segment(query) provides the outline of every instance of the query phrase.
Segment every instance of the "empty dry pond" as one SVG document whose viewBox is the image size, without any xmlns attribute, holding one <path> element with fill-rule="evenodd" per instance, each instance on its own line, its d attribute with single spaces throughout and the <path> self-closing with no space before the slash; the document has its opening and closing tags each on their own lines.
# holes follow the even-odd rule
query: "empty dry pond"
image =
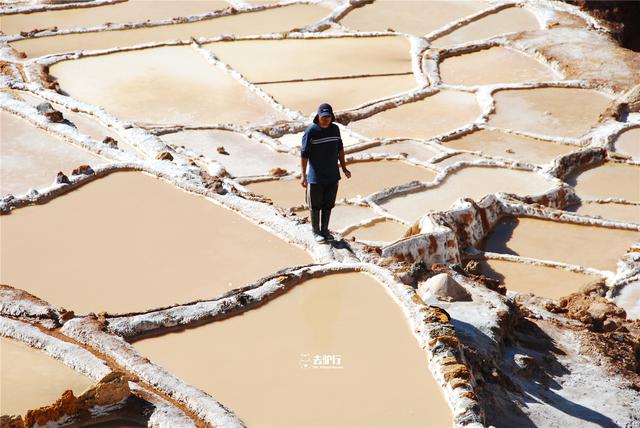
<svg viewBox="0 0 640 428">
<path fill-rule="evenodd" d="M 418 345 L 401 310 L 382 285 L 364 273 L 348 273 L 331 275 L 306 281 L 279 297 L 256 309 L 234 317 L 186 331 L 143 340 L 133 344 L 141 353 L 228 406 L 249 426 L 276 426 L 287 427 L 316 426 L 451 426 L 451 413 L 440 388 L 428 370 L 427 355 Z"/>
<path fill-rule="evenodd" d="M 202 197 L 191 195 L 143 173 L 124 172 L 111 174 L 43 205 L 22 208 L 0 217 L 2 261 L 0 282 L 23 289 L 58 306 L 62 306 L 80 313 L 107 311 L 119 313 L 142 310 L 200 299 L 211 298 L 227 290 L 241 286 L 286 266 L 309 263 L 311 259 L 304 251 L 281 240 L 229 210 L 216 205 Z"/>
</svg>

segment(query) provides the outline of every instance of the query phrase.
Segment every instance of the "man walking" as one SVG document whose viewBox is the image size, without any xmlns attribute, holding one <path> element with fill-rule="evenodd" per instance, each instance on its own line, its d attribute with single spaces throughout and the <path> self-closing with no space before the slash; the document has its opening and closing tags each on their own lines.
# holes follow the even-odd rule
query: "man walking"
<svg viewBox="0 0 640 428">
<path fill-rule="evenodd" d="M 307 189 L 307 201 L 310 207 L 311 222 L 316 241 L 323 242 L 334 239 L 329 230 L 329 223 L 331 211 L 335 204 L 340 176 L 338 165 L 338 160 L 342 170 L 347 178 L 351 178 L 351 173 L 346 167 L 344 152 L 339 127 L 334 123 L 335 119 L 332 108 L 329 104 L 323 103 L 319 107 L 312 124 L 306 129 L 302 138 L 301 161 L 302 176 L 301 185 Z"/>
</svg>

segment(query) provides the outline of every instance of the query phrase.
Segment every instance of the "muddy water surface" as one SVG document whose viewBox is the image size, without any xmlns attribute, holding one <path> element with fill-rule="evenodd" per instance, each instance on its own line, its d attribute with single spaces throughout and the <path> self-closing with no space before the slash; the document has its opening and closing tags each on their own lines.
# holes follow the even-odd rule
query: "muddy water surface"
<svg viewBox="0 0 640 428">
<path fill-rule="evenodd" d="M 107 311 L 122 313 L 213 297 L 227 290 L 239 287 L 286 266 L 310 263 L 311 259 L 304 251 L 283 241 L 235 213 L 198 196 L 191 195 L 143 173 L 122 172 L 99 179 L 43 205 L 22 208 L 0 218 L 2 261 L 0 282 L 24 289 L 57 306 L 63 306 L 78 313 Z"/>
<path fill-rule="evenodd" d="M 465 167 L 449 175 L 443 183 L 436 187 L 391 198 L 379 204 L 395 215 L 410 222 L 414 221 L 430 211 L 439 211 L 448 209 L 457 198 L 466 197 L 479 201 L 485 195 L 496 192 L 514 193 L 520 195 L 536 195 L 544 193 L 553 188 L 553 183 L 538 174 L 529 171 L 515 170 L 503 168 L 481 167 Z"/>
<path fill-rule="evenodd" d="M 225 72 L 211 65 L 190 46 L 155 48 L 61 62 L 51 68 L 51 73 L 57 77 L 63 90 L 78 100 L 101 106 L 122 119 L 157 124 L 170 124 L 197 125 L 223 123 L 271 122 L 285 117 Z"/>
<path fill-rule="evenodd" d="M 10 193 L 16 195 L 24 194 L 31 188 L 39 188 L 49 186 L 55 181 L 56 175 L 59 171 L 63 171 L 66 175 L 71 175 L 71 170 L 83 164 L 88 164 L 95 167 L 107 161 L 35 127 L 25 120 L 8 112 L 0 111 L 0 194 L 4 195 Z"/>
<path fill-rule="evenodd" d="M 348 126 L 355 131 L 369 137 L 430 139 L 440 134 L 452 131 L 467 124 L 474 122 L 482 112 L 474 94 L 458 91 L 444 90 L 422 100 L 406 104 L 383 111 L 367 118 L 352 123 Z"/>
<path fill-rule="evenodd" d="M 26 53 L 30 57 L 34 57 L 78 50 L 96 50 L 132 46 L 145 43 L 181 39 L 188 39 L 192 37 L 214 37 L 224 34 L 244 35 L 277 33 L 313 23 L 327 15 L 330 11 L 326 8 L 314 5 L 292 5 L 285 7 L 280 7 L 258 12 L 244 13 L 191 23 L 125 30 L 72 34 L 23 40 L 11 43 L 13 47 Z"/>
<path fill-rule="evenodd" d="M 484 247 L 486 251 L 518 255 L 532 258 L 562 262 L 605 270 L 615 271 L 617 261 L 632 245 L 640 240 L 640 232 L 635 231 L 571 224 L 531 218 L 522 218 L 516 219 L 510 218 L 504 220 L 497 225 L 489 236 Z"/>
<path fill-rule="evenodd" d="M 0 414 L 5 415 L 19 414 L 24 415 L 29 410 L 52 404 L 59 398 L 65 390 L 71 389 L 76 397 L 94 384 L 92 380 L 76 372 L 59 361 L 54 359 L 42 351 L 34 349 L 13 339 L 0 337 Z"/>
<path fill-rule="evenodd" d="M 531 293 L 537 296 L 554 299 L 562 297 L 578 291 L 582 287 L 597 280 L 599 277 L 574 272 L 557 268 L 542 266 L 538 266 L 522 263 L 498 260 L 487 260 L 481 262 L 482 275 L 499 280 L 508 290 L 523 293 Z"/>
<path fill-rule="evenodd" d="M 414 181 L 423 181 L 428 182 L 435 178 L 435 173 L 425 168 L 408 164 L 402 161 L 382 161 L 349 163 L 348 168 L 352 174 L 350 180 L 343 176 L 339 183 L 337 199 L 350 199 L 359 195 L 364 197 L 381 190 Z M 304 190 L 300 185 L 299 180 L 277 180 L 250 184 L 246 186 L 253 192 L 269 197 L 277 204 L 283 207 L 291 207 L 304 204 Z"/>
<path fill-rule="evenodd" d="M 466 25 L 448 34 L 433 41 L 432 45 L 438 47 L 444 47 L 488 38 L 497 35 L 506 33 L 535 30 L 540 29 L 540 25 L 534 15 L 522 8 L 516 7 L 512 7 L 487 16 Z M 493 68 L 492 71 L 498 71 Z"/>
<path fill-rule="evenodd" d="M 460 150 L 479 151 L 487 155 L 505 158 L 537 164 L 546 164 L 552 161 L 557 157 L 578 149 L 579 147 L 554 143 L 530 138 L 493 130 L 485 130 L 483 129 L 443 143 L 445 145 L 456 150 Z"/>
<path fill-rule="evenodd" d="M 339 23 L 351 28 L 364 31 L 385 31 L 390 28 L 396 31 L 422 36 L 463 17 L 474 14 L 488 7 L 487 3 L 479 1 L 432 1 L 394 0 L 381 0 L 352 11 Z"/>
<path fill-rule="evenodd" d="M 395 221 L 389 220 L 381 220 L 369 225 L 358 227 L 347 234 L 346 237 L 355 237 L 356 240 L 363 241 L 393 242 L 403 237 L 408 228 L 407 226 Z"/>
<path fill-rule="evenodd" d="M 615 144 L 615 150 L 621 153 L 631 156 L 636 160 L 640 160 L 640 128 L 635 128 L 624 132 L 616 139 Z"/>
<path fill-rule="evenodd" d="M 640 205 L 623 204 L 615 203 L 598 203 L 582 202 L 581 204 L 567 208 L 568 211 L 575 212 L 582 215 L 597 216 L 607 219 L 640 224 Z"/>
<path fill-rule="evenodd" d="M 618 163 L 607 162 L 605 163 L 571 175 L 565 180 L 571 185 L 575 187 L 576 192 L 581 198 L 590 199 L 595 199 L 618 198 L 634 202 L 640 202 L 640 166 L 636 166 Z"/>
<path fill-rule="evenodd" d="M 428 370 L 427 356 L 419 347 L 400 309 L 383 287 L 368 275 L 358 273 L 332 275 L 304 282 L 259 308 L 231 318 L 186 331 L 143 340 L 133 344 L 142 354 L 176 374 L 187 382 L 202 389 L 233 410 L 248 426 L 310 427 L 315 426 L 450 426 L 452 422 L 450 411 L 441 390 Z"/>
<path fill-rule="evenodd" d="M 501 90 L 493 94 L 496 104 L 496 112 L 489 117 L 489 124 L 498 127 L 551 136 L 578 138 L 587 132 L 591 126 L 596 125 L 600 115 L 612 100 L 603 94 L 593 90 L 569 88 L 537 88 L 535 89 Z"/>
<path fill-rule="evenodd" d="M 488 49 L 446 58 L 440 65 L 441 77 L 444 83 L 471 86 L 504 83 L 538 82 L 555 80 L 556 76 L 550 68 L 534 59 L 509 48 L 493 47 Z M 479 73 L 478 70 L 488 70 L 492 73 Z M 496 64 L 501 64 L 497 68 Z"/>
</svg>

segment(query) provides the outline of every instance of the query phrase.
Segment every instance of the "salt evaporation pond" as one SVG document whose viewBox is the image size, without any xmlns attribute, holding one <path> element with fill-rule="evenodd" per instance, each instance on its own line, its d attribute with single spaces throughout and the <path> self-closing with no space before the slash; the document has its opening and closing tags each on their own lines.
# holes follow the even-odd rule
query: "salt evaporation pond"
<svg viewBox="0 0 640 428">
<path fill-rule="evenodd" d="M 84 7 L 69 9 L 53 10 L 33 13 L 15 14 L 0 16 L 0 26 L 5 34 L 14 34 L 35 29 L 50 28 L 55 25 L 59 29 L 65 29 L 100 26 L 108 22 L 113 23 L 130 23 L 171 19 L 175 17 L 186 17 L 223 9 L 230 6 L 229 2 L 216 0 L 196 1 L 167 1 L 155 2 L 153 7 L 149 7 L 149 0 L 129 0 L 124 2 L 94 7 Z"/>
<path fill-rule="evenodd" d="M 79 50 L 98 50 L 172 40 L 188 40 L 192 37 L 214 37 L 225 34 L 244 35 L 277 33 L 310 24 L 328 15 L 330 10 L 320 6 L 312 5 L 291 5 L 284 7 L 279 7 L 257 12 L 243 13 L 190 23 L 123 30 L 71 34 L 28 39 L 12 42 L 11 46 L 26 53 L 30 57 L 35 57 Z M 172 61 L 168 59 L 167 66 Z"/>
<path fill-rule="evenodd" d="M 27 291 L 57 306 L 62 306 L 80 313 L 108 311 L 114 313 L 137 311 L 213 297 L 231 289 L 239 287 L 287 266 L 311 263 L 311 258 L 302 250 L 285 242 L 233 212 L 198 196 L 188 194 L 171 185 L 141 173 L 123 172 L 109 175 L 42 205 L 22 208 L 0 217 L 2 261 L 1 282 Z"/>
<path fill-rule="evenodd" d="M 17 196 L 26 193 L 29 189 L 47 187 L 54 183 L 57 172 L 62 171 L 69 176 L 72 170 L 80 165 L 87 164 L 95 167 L 107 161 L 48 133 L 36 127 L 25 120 L 11 113 L 4 111 L 0 111 L 0 166 L 0 195 L 13 194 Z"/>
<path fill-rule="evenodd" d="M 427 162 L 440 153 L 437 148 L 415 141 L 405 141 L 397 143 L 380 145 L 356 152 L 352 153 L 356 155 L 365 154 L 374 154 L 405 155 L 410 158 L 423 162 Z"/>
<path fill-rule="evenodd" d="M 382 190 L 414 181 L 421 181 L 428 182 L 434 179 L 436 175 L 433 171 L 423 167 L 411 165 L 402 161 L 392 160 L 382 160 L 380 161 L 360 162 L 349 164 L 348 168 L 352 174 L 350 180 L 343 176 L 339 184 L 337 199 L 350 199 L 359 195 L 364 197 Z M 299 180 L 281 180 L 257 182 L 245 186 L 253 192 L 266 196 L 282 207 L 288 208 L 304 204 L 305 198 L 304 188 L 301 187 Z M 373 181 L 371 177 L 377 178 Z"/>
<path fill-rule="evenodd" d="M 62 395 L 65 390 L 72 390 L 75 396 L 79 395 L 94 384 L 92 380 L 76 372 L 59 361 L 52 358 L 44 352 L 30 347 L 16 340 L 0 337 L 0 414 L 5 415 L 24 415 L 29 410 L 52 404 Z"/>
<path fill-rule="evenodd" d="M 620 258 L 632 245 L 640 240 L 640 232 L 636 231 L 558 222 L 531 218 L 507 218 L 500 222 L 489 235 L 484 246 L 485 251 L 523 256 L 531 258 L 561 262 L 615 272 L 617 262 Z"/>
<path fill-rule="evenodd" d="M 604 163 L 576 173 L 569 176 L 566 181 L 575 188 L 576 192 L 581 198 L 590 199 L 596 199 L 617 198 L 635 202 L 640 202 L 640 166 L 636 166 L 627 164 L 610 162 Z"/>
<path fill-rule="evenodd" d="M 166 368 L 190 384 L 202 389 L 230 408 L 249 426 L 299 427 L 304 426 L 452 426 L 452 416 L 441 389 L 429 371 L 427 355 L 418 345 L 401 310 L 381 284 L 363 273 L 346 273 L 308 280 L 257 309 L 227 319 L 184 331 L 138 341 L 134 345 L 140 353 Z M 317 365 L 316 358 L 325 363 Z"/>
<path fill-rule="evenodd" d="M 553 143 L 499 131 L 482 129 L 465 135 L 461 137 L 444 142 L 443 144 L 453 149 L 458 150 L 478 151 L 486 155 L 511 159 L 536 164 L 546 164 L 558 157 L 580 148 L 575 146 Z"/>
<path fill-rule="evenodd" d="M 613 203 L 607 203 L 587 202 L 583 201 L 579 204 L 567 208 L 568 211 L 576 212 L 581 215 L 598 216 L 605 219 L 640 224 L 640 205 Z"/>
<path fill-rule="evenodd" d="M 493 94 L 496 104 L 496 111 L 489 118 L 489 124 L 496 127 L 549 136 L 578 138 L 587 132 L 591 126 L 597 124 L 599 115 L 603 112 L 611 101 L 609 97 L 597 91 L 585 89 L 548 87 L 531 89 L 511 89 L 498 91 Z"/>
<path fill-rule="evenodd" d="M 634 160 L 640 160 L 640 128 L 634 128 L 624 132 L 616 139 L 615 144 L 615 149 L 617 152 L 631 156 Z"/>
<path fill-rule="evenodd" d="M 422 100 L 401 105 L 378 113 L 365 119 L 353 122 L 348 125 L 351 129 L 368 137 L 429 139 L 444 133 L 449 132 L 475 121 L 481 113 L 480 107 L 477 102 L 475 94 L 466 92 L 447 90 L 443 90 Z"/>
<path fill-rule="evenodd" d="M 381 220 L 367 225 L 358 227 L 346 234 L 346 238 L 354 238 L 359 241 L 394 242 L 402 238 L 407 231 L 408 227 L 396 221 L 390 220 Z"/>
<path fill-rule="evenodd" d="M 537 30 L 540 29 L 540 25 L 534 15 L 521 7 L 510 7 L 484 17 L 468 24 L 434 40 L 431 44 L 436 47 L 445 47 L 484 39 L 501 34 L 516 32 Z M 495 67 L 490 67 L 493 72 L 497 71 Z"/>
<path fill-rule="evenodd" d="M 542 194 L 552 189 L 555 185 L 540 175 L 530 171 L 491 167 L 468 166 L 449 174 L 442 183 L 435 187 L 401 194 L 380 202 L 380 205 L 394 215 L 409 222 L 413 222 L 428 212 L 448 210 L 456 199 L 464 197 L 478 201 L 487 194 L 498 192 L 511 193 L 524 196 Z"/>
<path fill-rule="evenodd" d="M 553 299 L 557 299 L 578 291 L 583 287 L 599 279 L 598 277 L 557 268 L 516 262 L 492 259 L 480 262 L 482 274 L 486 276 L 500 281 L 508 290 L 526 294 L 531 293 L 537 296 Z"/>
<path fill-rule="evenodd" d="M 276 121 L 285 117 L 227 73 L 208 63 L 204 57 L 188 46 L 146 49 L 60 62 L 51 67 L 51 73 L 56 76 L 63 90 L 78 100 L 101 106 L 121 119 L 156 124 L 202 125 L 220 123 L 244 124 Z"/>
<path fill-rule="evenodd" d="M 198 154 L 204 155 L 206 158 L 220 162 L 230 174 L 236 177 L 262 175 L 269 174 L 272 168 L 282 168 L 290 171 L 299 170 L 300 164 L 299 158 L 286 153 L 279 152 L 255 140 L 238 133 L 221 130 L 188 130 L 160 136 L 160 138 L 167 143 L 188 148 Z M 217 149 L 222 146 L 227 154 L 220 154 Z"/>
<path fill-rule="evenodd" d="M 425 2 L 406 0 L 379 0 L 365 7 L 355 9 L 339 22 L 352 29 L 363 31 L 385 31 L 390 28 L 396 31 L 412 34 L 418 36 L 423 36 L 448 23 L 476 13 L 487 8 L 490 4 L 480 1 L 429 1 Z"/>
<path fill-rule="evenodd" d="M 491 48 L 446 58 L 439 64 L 442 81 L 447 84 L 472 86 L 504 83 L 537 82 L 551 81 L 556 80 L 556 76 L 550 68 L 534 59 L 509 48 L 499 47 L 491 47 Z M 492 69 L 492 73 L 483 73 L 478 70 Z"/>
</svg>

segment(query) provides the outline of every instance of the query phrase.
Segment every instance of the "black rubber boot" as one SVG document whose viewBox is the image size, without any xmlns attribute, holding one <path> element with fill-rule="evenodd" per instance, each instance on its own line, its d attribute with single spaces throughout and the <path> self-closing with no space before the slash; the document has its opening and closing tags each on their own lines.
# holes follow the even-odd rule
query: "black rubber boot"
<svg viewBox="0 0 640 428">
<path fill-rule="evenodd" d="M 323 209 L 322 211 L 321 224 L 321 231 L 322 237 L 323 235 L 326 240 L 332 241 L 334 238 L 330 232 L 328 227 L 330 219 L 331 213 L 331 209 Z"/>
<path fill-rule="evenodd" d="M 320 210 L 312 209 L 311 208 L 310 213 L 311 223 L 314 235 L 317 242 L 324 242 L 325 239 L 321 232 L 320 227 Z"/>
</svg>

